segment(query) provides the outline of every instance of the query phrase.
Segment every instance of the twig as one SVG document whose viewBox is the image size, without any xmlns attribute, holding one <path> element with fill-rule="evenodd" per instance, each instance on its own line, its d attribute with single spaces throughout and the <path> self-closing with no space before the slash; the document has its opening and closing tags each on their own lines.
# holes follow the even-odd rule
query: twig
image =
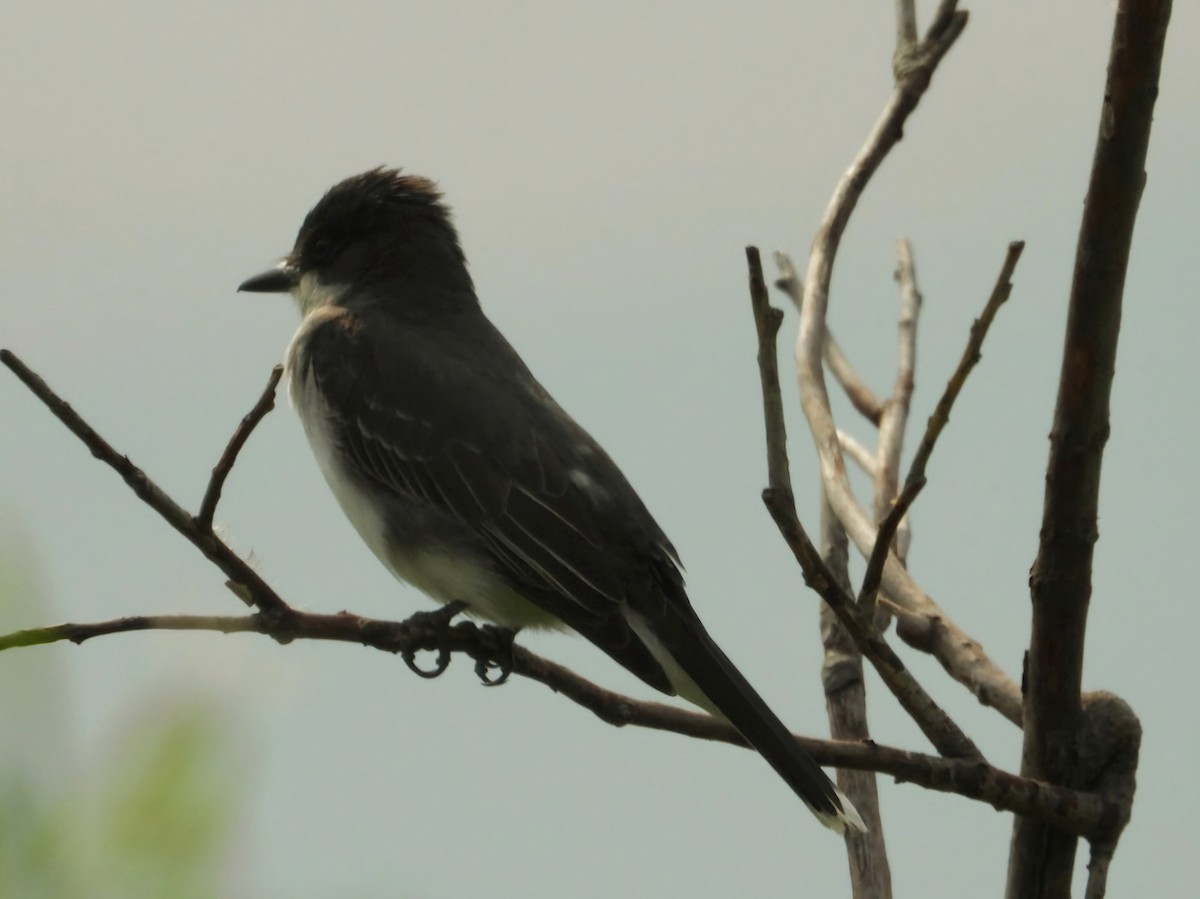
<svg viewBox="0 0 1200 899">
<path fill-rule="evenodd" d="M 214 468 L 198 513 L 195 517 L 197 528 L 211 532 L 214 515 L 226 480 L 232 469 L 238 455 L 256 426 L 274 407 L 276 389 L 283 372 L 283 365 L 276 365 L 272 370 L 268 382 L 256 404 L 242 419 L 229 441 L 217 464 Z"/>
<path fill-rule="evenodd" d="M 1081 683 L 1097 521 L 1102 457 L 1110 426 L 1110 403 L 1126 273 L 1138 209 L 1146 177 L 1145 167 L 1171 6 L 1171 0 L 1118 0 L 1094 158 L 1084 206 L 1070 293 L 1063 359 L 1053 421 L 1038 554 L 1030 573 L 1033 618 L 1026 671 L 1025 718 L 1022 773 L 1053 783 L 1071 783 L 1079 750 Z M 1077 840 L 1042 824 L 1017 820 L 1010 849 L 1008 895 L 1014 897 L 1064 895 L 1070 890 Z"/>
<path fill-rule="evenodd" d="M 427 615 L 396 623 L 344 613 L 325 615 L 296 611 L 285 619 L 259 613 L 245 616 L 138 616 L 84 624 L 66 624 L 0 636 L 0 650 L 69 640 L 78 643 L 104 635 L 146 630 L 175 630 L 262 633 L 283 644 L 302 639 L 353 643 L 394 654 L 442 649 L 492 663 L 511 649 L 512 673 L 537 681 L 563 695 L 615 726 L 633 725 L 744 747 L 746 742 L 725 720 L 658 702 L 644 702 L 604 689 L 564 667 L 519 647 L 508 644 L 491 630 L 464 621 L 446 630 L 426 625 Z M 884 773 L 902 781 L 988 803 L 999 810 L 1045 818 L 1060 826 L 1085 835 L 1105 827 L 1116 809 L 1092 794 L 1053 787 L 1027 780 L 995 768 L 978 759 L 945 759 L 876 744 L 828 741 L 797 737 L 798 742 L 822 765 Z"/>
<path fill-rule="evenodd" d="M 920 44 L 910 67 L 898 75 L 893 94 L 862 149 L 838 184 L 814 240 L 804 284 L 805 295 L 804 306 L 812 308 L 812 316 L 823 328 L 834 259 L 847 223 L 866 185 L 887 154 L 902 137 L 904 123 L 920 101 L 940 60 L 954 43 L 966 24 L 966 12 L 953 12 L 945 18 L 936 18 L 925 38 Z M 820 346 L 816 338 L 808 341 L 811 346 Z"/>
<path fill-rule="evenodd" d="M 879 426 L 883 412 L 883 403 L 861 377 L 842 349 L 831 330 L 827 326 L 823 349 L 823 360 L 847 396 L 854 408 L 875 426 Z"/>
<path fill-rule="evenodd" d="M 898 342 L 897 373 L 891 397 L 884 407 L 880 422 L 875 468 L 873 513 L 876 523 L 884 521 L 892 509 L 897 493 L 901 452 L 908 419 L 915 379 L 917 321 L 921 305 L 921 296 L 917 287 L 911 244 L 903 238 L 898 244 L 898 265 L 895 276 L 901 287 L 901 299 L 898 320 Z M 879 627 L 885 627 L 886 617 L 880 621 L 876 615 L 877 586 L 868 592 L 860 591 L 859 599 L 867 619 Z M 879 529 L 875 545 L 891 548 L 902 513 L 889 530 Z M 904 554 L 897 552 L 897 558 L 904 564 Z"/>
<path fill-rule="evenodd" d="M 880 425 L 878 456 L 879 461 L 875 481 L 875 505 L 876 521 L 881 520 L 891 506 L 898 488 L 899 464 L 915 382 L 917 324 L 922 302 L 922 298 L 917 286 L 911 244 L 905 239 L 899 242 L 896 278 L 901 288 L 901 300 L 897 326 L 898 334 L 897 372 L 892 394 Z"/>
<path fill-rule="evenodd" d="M 980 757 L 980 751 L 920 685 L 883 638 L 871 629 L 851 596 L 840 589 L 824 564 L 798 518 L 791 492 L 768 489 L 763 492 L 763 499 L 777 526 L 801 567 L 806 583 L 830 605 L 858 648 L 873 665 L 883 681 L 921 730 L 942 755 L 949 757 Z"/>
<path fill-rule="evenodd" d="M 838 429 L 836 433 L 839 444 L 844 454 L 849 457 L 869 476 L 874 480 L 876 467 L 876 460 L 874 455 L 854 437 L 848 433 Z"/>
<path fill-rule="evenodd" d="M 939 33 L 947 29 L 952 25 L 954 16 L 956 15 L 957 0 L 940 0 L 939 4 L 929 28 L 927 34 L 932 34 Z"/>
<path fill-rule="evenodd" d="M 880 635 L 872 633 L 851 596 L 839 586 L 804 530 L 796 513 L 789 473 L 779 468 L 780 460 L 786 460 L 786 429 L 780 392 L 772 386 L 769 372 L 760 368 L 764 410 L 764 425 L 769 444 L 767 450 L 769 487 L 763 492 L 763 499 L 784 538 L 800 563 L 806 581 L 833 609 L 857 647 L 876 669 L 885 683 L 942 755 L 960 757 L 979 755 L 979 750 L 923 689 Z M 768 327 L 770 305 L 765 302 L 760 255 L 752 248 L 747 248 L 751 297 L 759 338 L 759 358 L 775 360 L 776 329 Z"/>
<path fill-rule="evenodd" d="M 1023 241 L 1016 241 L 1009 244 L 1004 262 L 992 292 L 980 316 L 971 326 L 969 339 L 957 365 L 929 419 L 924 433 L 907 473 L 904 488 L 880 523 L 869 558 L 859 595 L 860 603 L 870 604 L 878 588 L 893 536 L 911 505 L 926 483 L 926 467 L 940 434 L 948 422 L 954 404 L 968 376 L 981 357 L 981 348 L 993 320 L 1001 305 L 1009 298 L 1012 288 L 1011 279 L 1024 247 Z"/>
<path fill-rule="evenodd" d="M 897 33 L 895 56 L 897 60 L 901 59 L 905 54 L 913 52 L 917 45 L 917 20 L 915 6 L 915 0 L 896 0 L 896 11 Z"/>
<path fill-rule="evenodd" d="M 882 402 L 861 377 L 840 346 L 831 329 L 827 326 L 825 331 L 822 358 L 856 410 L 875 426 L 879 425 L 883 409 Z M 803 303 L 803 288 L 789 254 L 777 252 L 773 255 L 779 274 L 774 285 L 789 296 L 798 311 Z"/>
<path fill-rule="evenodd" d="M 769 297 L 764 278 L 758 247 L 748 246 L 746 252 L 750 283 L 749 288 L 758 341 L 758 362 L 766 428 L 769 482 L 772 488 L 790 488 L 791 480 L 786 448 L 786 430 L 782 415 L 772 415 L 772 408 L 782 409 L 781 387 L 779 381 L 776 338 L 783 319 L 782 311 L 770 305 Z"/>
<path fill-rule="evenodd" d="M 244 586 L 254 605 L 263 612 L 278 616 L 287 616 L 292 610 L 243 559 L 235 553 L 209 529 L 202 528 L 194 517 L 180 506 L 125 456 L 116 451 L 35 373 L 10 351 L 0 349 L 0 362 L 7 366 L 61 422 L 87 446 L 94 456 L 115 470 L 141 500 L 153 509 L 232 580 Z"/>
</svg>

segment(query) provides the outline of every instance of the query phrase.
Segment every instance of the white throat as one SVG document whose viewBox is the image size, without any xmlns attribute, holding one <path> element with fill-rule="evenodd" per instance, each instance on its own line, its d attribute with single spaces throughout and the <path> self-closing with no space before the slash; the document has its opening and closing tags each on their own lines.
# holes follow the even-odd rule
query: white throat
<svg viewBox="0 0 1200 899">
<path fill-rule="evenodd" d="M 337 303 L 349 286 L 344 284 L 326 284 L 321 282 L 315 273 L 308 272 L 302 275 L 297 285 L 291 291 L 292 296 L 300 312 L 302 318 L 306 318 L 314 312 Z"/>
</svg>

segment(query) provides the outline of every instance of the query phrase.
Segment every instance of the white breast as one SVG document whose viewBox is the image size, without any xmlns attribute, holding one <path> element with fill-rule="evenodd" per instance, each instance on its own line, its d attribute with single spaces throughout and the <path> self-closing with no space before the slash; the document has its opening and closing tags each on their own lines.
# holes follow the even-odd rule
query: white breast
<svg viewBox="0 0 1200 899">
<path fill-rule="evenodd" d="M 566 627 L 559 620 L 514 592 L 484 558 L 476 561 L 451 556 L 433 547 L 398 548 L 390 541 L 381 499 L 361 487 L 342 462 L 334 442 L 329 408 L 306 365 L 304 355 L 308 335 L 329 315 L 318 310 L 305 317 L 284 356 L 290 399 L 299 416 L 319 466 L 341 508 L 369 548 L 393 575 L 442 603 L 460 600 L 467 602 L 472 613 L 510 628 L 532 627 L 560 629 Z M 388 514 L 396 515 L 399 507 L 394 502 Z"/>
</svg>

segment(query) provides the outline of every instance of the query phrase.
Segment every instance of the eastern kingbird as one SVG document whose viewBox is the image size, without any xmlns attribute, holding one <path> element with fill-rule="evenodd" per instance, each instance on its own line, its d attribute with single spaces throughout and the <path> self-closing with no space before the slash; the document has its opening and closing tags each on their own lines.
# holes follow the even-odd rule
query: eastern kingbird
<svg viewBox="0 0 1200 899">
<path fill-rule="evenodd" d="M 285 354 L 290 394 L 326 480 L 361 537 L 392 573 L 442 603 L 465 602 L 470 612 L 509 628 L 565 626 L 581 634 L 648 684 L 666 694 L 678 694 L 731 722 L 826 826 L 866 830 L 856 810 L 793 737 L 708 634 L 688 601 L 677 553 L 611 458 L 551 397 L 481 310 L 447 207 L 434 182 L 380 167 L 334 185 L 306 216 L 290 253 L 278 266 L 239 285 L 241 291 L 291 293 L 303 319 Z"/>
</svg>

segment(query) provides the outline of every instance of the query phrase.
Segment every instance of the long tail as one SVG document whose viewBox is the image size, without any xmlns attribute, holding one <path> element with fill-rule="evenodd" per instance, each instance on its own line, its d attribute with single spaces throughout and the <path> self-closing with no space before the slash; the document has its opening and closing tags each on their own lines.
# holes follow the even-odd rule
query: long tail
<svg viewBox="0 0 1200 899">
<path fill-rule="evenodd" d="M 793 736 L 709 635 L 690 607 L 683 609 L 671 605 L 662 620 L 654 622 L 653 635 L 671 658 L 702 695 L 695 696 L 687 683 L 674 685 L 681 695 L 724 716 L 766 760 L 824 825 L 838 832 L 847 829 L 866 833 L 866 826 L 852 804 L 810 756 L 800 748 Z M 641 637 L 644 633 L 643 627 L 635 627 Z"/>
</svg>

